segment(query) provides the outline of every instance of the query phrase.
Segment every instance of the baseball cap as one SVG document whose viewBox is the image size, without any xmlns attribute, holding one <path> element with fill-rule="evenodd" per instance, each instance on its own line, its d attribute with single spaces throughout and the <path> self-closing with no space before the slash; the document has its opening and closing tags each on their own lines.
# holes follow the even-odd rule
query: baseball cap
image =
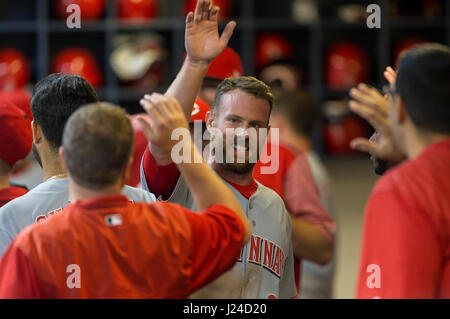
<svg viewBox="0 0 450 319">
<path fill-rule="evenodd" d="M 12 166 L 18 161 L 25 158 L 30 153 L 32 144 L 32 139 L 31 122 L 27 114 L 13 104 L 6 101 L 0 101 L 0 158 L 9 165 Z"/>
<path fill-rule="evenodd" d="M 33 118 L 31 110 L 30 101 L 31 97 L 30 93 L 25 90 L 21 89 L 17 89 L 19 90 L 9 91 L 0 91 L 0 101 L 5 101 L 9 102 L 13 104 L 27 114 L 30 120 L 34 119 Z"/>
<path fill-rule="evenodd" d="M 211 110 L 210 106 L 204 101 L 200 99 L 196 99 L 191 115 L 191 117 L 189 121 L 189 123 L 193 123 L 194 121 L 199 120 L 203 122 L 206 122 L 206 116 L 207 112 Z"/>
<path fill-rule="evenodd" d="M 243 75 L 243 68 L 240 56 L 230 47 L 226 47 L 221 53 L 221 54 L 214 59 L 211 63 L 205 75 L 205 77 L 218 79 L 222 80 L 226 78 L 233 77 L 239 77 Z"/>
</svg>

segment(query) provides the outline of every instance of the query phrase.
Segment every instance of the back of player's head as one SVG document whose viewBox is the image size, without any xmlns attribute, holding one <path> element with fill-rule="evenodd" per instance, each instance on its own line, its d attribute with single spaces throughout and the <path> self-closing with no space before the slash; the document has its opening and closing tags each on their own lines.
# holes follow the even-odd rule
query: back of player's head
<svg viewBox="0 0 450 319">
<path fill-rule="evenodd" d="M 83 187 L 91 189 L 103 189 L 117 182 L 121 176 L 132 154 L 134 137 L 133 131 L 131 123 L 124 110 L 117 106 L 105 103 L 95 103 L 84 106 L 75 112 L 69 119 L 64 130 L 63 142 L 64 154 L 64 160 L 68 173 L 74 182 Z"/>
<path fill-rule="evenodd" d="M 315 100 L 307 92 L 299 90 L 289 91 L 279 89 L 274 92 L 275 100 L 274 98 L 273 114 L 282 116 L 287 120 L 291 127 L 296 133 L 309 137 L 311 136 L 314 126 L 318 117 L 318 106 Z"/>
<path fill-rule="evenodd" d="M 220 83 L 216 91 L 214 104 L 213 108 L 213 112 L 217 114 L 221 99 L 223 95 L 229 92 L 236 90 L 240 90 L 257 98 L 265 99 L 268 103 L 271 111 L 272 107 L 273 101 L 273 96 L 269 86 L 254 77 L 248 76 L 241 76 L 243 77 L 231 78 L 227 78 Z"/>
<path fill-rule="evenodd" d="M 92 86 L 84 79 L 78 76 L 69 74 L 56 73 L 47 76 L 39 81 L 35 86 L 32 93 L 31 102 L 31 108 L 34 120 L 41 128 L 45 137 L 51 146 L 58 148 L 62 143 L 62 138 L 64 127 L 68 119 L 80 106 L 91 103 L 98 102 L 98 97 Z"/>
<path fill-rule="evenodd" d="M 406 53 L 403 57 L 400 62 L 395 85 L 395 91 L 401 96 L 408 114 L 413 122 L 417 127 L 427 131 L 448 134 L 450 131 L 450 47 L 439 44 L 426 44 L 417 47 Z"/>
</svg>

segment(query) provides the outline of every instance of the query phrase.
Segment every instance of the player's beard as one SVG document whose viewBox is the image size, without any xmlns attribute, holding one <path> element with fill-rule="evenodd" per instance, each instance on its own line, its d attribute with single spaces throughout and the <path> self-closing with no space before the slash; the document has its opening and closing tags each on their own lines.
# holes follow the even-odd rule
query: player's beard
<svg viewBox="0 0 450 319">
<path fill-rule="evenodd" d="M 252 171 L 255 164 L 257 164 L 250 161 L 251 155 L 251 151 L 249 139 L 245 139 L 245 146 L 249 147 L 249 151 L 243 163 L 237 161 L 237 156 L 233 147 L 235 145 L 226 145 L 226 140 L 224 140 L 223 145 L 223 157 L 224 161 L 222 163 L 218 163 L 226 170 L 237 174 L 244 175 Z M 226 162 L 227 156 L 227 152 L 233 153 L 234 162 Z M 256 155 L 257 159 L 259 159 L 259 154 L 256 149 L 257 154 Z M 234 144 L 238 143 L 234 139 Z"/>
<path fill-rule="evenodd" d="M 220 164 L 225 170 L 238 174 L 243 175 L 247 174 L 252 171 L 255 164 L 253 163 L 246 162 L 244 163 L 220 163 Z"/>
<path fill-rule="evenodd" d="M 34 157 L 42 169 L 42 164 L 40 156 L 34 143 L 32 145 L 32 152 Z"/>
</svg>

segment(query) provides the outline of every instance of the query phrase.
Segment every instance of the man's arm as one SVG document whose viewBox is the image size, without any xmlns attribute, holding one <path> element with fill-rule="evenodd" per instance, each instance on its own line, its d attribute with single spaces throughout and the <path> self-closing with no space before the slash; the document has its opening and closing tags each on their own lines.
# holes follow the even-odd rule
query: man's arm
<svg viewBox="0 0 450 319">
<path fill-rule="evenodd" d="M 304 258 L 325 266 L 333 258 L 334 246 L 335 223 L 322 204 L 319 193 L 305 156 L 299 154 L 292 163 L 286 175 L 284 187 L 284 197 L 291 217 L 293 250 L 294 254 L 297 258 Z"/>
<path fill-rule="evenodd" d="M 229 22 L 220 36 L 218 30 L 218 17 L 219 7 L 213 6 L 211 0 L 199 0 L 194 13 L 190 12 L 186 17 L 185 44 L 187 55 L 182 67 L 177 76 L 170 86 L 165 95 L 174 97 L 178 100 L 187 119 L 190 118 L 195 99 L 201 86 L 204 76 L 212 60 L 218 56 L 223 50 L 226 47 L 236 25 L 234 21 Z M 154 145 L 150 145 L 150 151 L 158 165 L 168 165 L 171 161 L 170 157 L 164 157 L 164 153 Z M 144 98 L 150 97 L 147 94 Z"/>
<path fill-rule="evenodd" d="M 178 102 L 173 97 L 165 97 L 159 94 L 152 94 L 149 98 L 141 100 L 141 104 L 151 118 L 151 124 L 140 118 L 142 129 L 149 142 L 156 145 L 164 152 L 166 156 L 170 157 L 174 146 L 181 146 L 183 153 L 190 154 L 189 158 L 183 158 L 183 161 L 176 160 L 177 167 L 183 176 L 190 190 L 199 211 L 202 211 L 215 204 L 222 205 L 234 211 L 238 215 L 242 222 L 246 231 L 245 242 L 249 240 L 251 233 L 251 228 L 246 217 L 237 199 L 225 184 L 207 165 L 193 143 L 189 131 L 187 121 Z M 184 132 L 184 136 L 179 140 L 171 139 L 174 129 L 178 129 Z"/>
<path fill-rule="evenodd" d="M 226 47 L 236 25 L 234 21 L 229 22 L 226 26 L 221 36 L 219 36 L 218 27 L 218 17 L 219 7 L 212 5 L 212 0 L 199 0 L 194 13 L 190 12 L 186 18 L 185 41 L 185 47 L 187 52 L 187 56 L 181 69 L 177 76 L 165 94 L 176 98 L 180 104 L 187 119 L 190 118 L 195 99 L 199 90 L 205 74 L 212 60 L 218 56 L 223 50 Z"/>
<path fill-rule="evenodd" d="M 360 261 L 360 266 L 356 298 L 436 298 L 439 291 L 438 283 L 441 275 L 442 255 L 442 247 L 430 221 L 422 211 L 413 205 L 409 198 L 406 202 L 393 188 L 381 189 L 378 184 L 369 200 L 366 211 L 363 232 L 363 240 Z"/>
</svg>

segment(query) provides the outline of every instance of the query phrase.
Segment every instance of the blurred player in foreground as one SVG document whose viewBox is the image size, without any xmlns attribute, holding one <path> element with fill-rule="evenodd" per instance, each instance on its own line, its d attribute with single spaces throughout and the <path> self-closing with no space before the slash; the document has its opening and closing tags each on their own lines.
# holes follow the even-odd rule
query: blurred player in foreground
<svg viewBox="0 0 450 319">
<path fill-rule="evenodd" d="M 351 90 L 351 94 L 354 99 L 349 105 L 351 109 L 369 121 L 378 133 L 378 140 L 372 142 L 361 140 L 357 141 L 355 146 L 367 151 L 381 159 L 396 162 L 400 156 L 406 156 L 406 160 L 387 171 L 374 187 L 366 208 L 357 294 L 357 298 L 450 298 L 450 264 L 449 260 L 450 186 L 450 47 L 439 44 L 429 44 L 416 47 L 404 55 L 400 62 L 395 82 L 390 91 L 388 110 L 383 109 L 376 103 L 364 103 L 364 99 L 373 89 L 363 84 Z"/>
<path fill-rule="evenodd" d="M 132 162 L 133 134 L 131 124 L 124 111 L 114 105 L 92 104 L 77 110 L 69 119 L 64 131 L 63 144 L 59 151 L 62 166 L 68 170 L 69 190 L 73 202 L 64 208 L 60 214 L 52 216 L 44 223 L 30 226 L 18 235 L 0 261 L 0 298 L 184 298 L 231 267 L 239 256 L 242 246 L 250 238 L 251 228 L 235 196 L 216 175 L 203 163 L 180 163 L 178 167 L 190 189 L 200 213 L 194 213 L 178 205 L 158 202 L 150 204 L 130 202 L 120 191 L 129 176 Z M 159 95 L 152 95 L 153 103 L 147 104 L 146 108 L 152 124 L 143 123 L 143 130 L 149 142 L 168 154 L 179 140 L 170 139 L 174 128 L 187 128 L 187 122 L 177 100 Z M 196 150 L 189 137 L 180 141 L 195 154 Z"/>
</svg>

